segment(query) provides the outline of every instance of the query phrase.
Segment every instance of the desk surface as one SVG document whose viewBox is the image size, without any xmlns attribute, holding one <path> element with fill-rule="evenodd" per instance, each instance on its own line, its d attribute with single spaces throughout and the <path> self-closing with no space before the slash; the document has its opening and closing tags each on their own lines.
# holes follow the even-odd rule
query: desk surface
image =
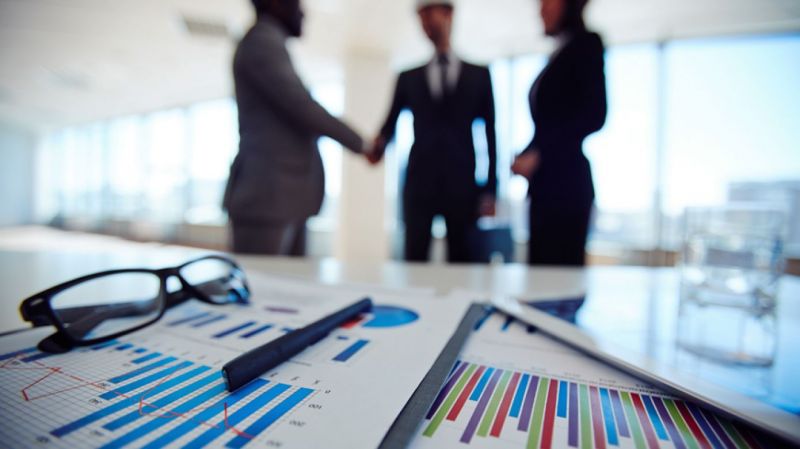
<svg viewBox="0 0 800 449">
<path fill-rule="evenodd" d="M 587 290 L 587 283 L 604 273 L 626 276 L 630 275 L 647 277 L 649 270 L 640 268 L 600 268 L 587 270 L 555 268 L 530 269 L 523 265 L 475 265 L 453 266 L 388 262 L 379 265 L 362 263 L 345 263 L 332 259 L 301 259 L 241 256 L 236 258 L 244 267 L 246 272 L 296 276 L 327 283 L 366 283 L 398 288 L 432 288 L 442 295 L 457 289 L 534 298 L 578 296 Z M 117 268 L 144 267 L 158 268 L 177 264 L 205 251 L 195 249 L 130 243 L 125 245 L 113 244 L 109 249 L 88 245 L 84 248 L 73 246 L 52 251 L 39 248 L 34 250 L 8 249 L 0 245 L 0 284 L 4 287 L 0 293 L 0 333 L 26 326 L 16 311 L 20 301 L 28 296 L 58 283 L 89 273 Z"/>
<path fill-rule="evenodd" d="M 633 267 L 594 267 L 586 269 L 552 268 L 531 268 L 521 265 L 478 265 L 450 266 L 389 262 L 382 264 L 346 263 L 330 259 L 299 259 L 256 257 L 237 257 L 247 272 L 300 277 L 326 283 L 362 283 L 401 288 L 434 288 L 440 295 L 456 289 L 480 292 L 484 295 L 507 295 L 529 299 L 589 297 L 577 316 L 582 327 L 614 337 L 622 345 L 648 353 L 658 353 L 673 360 L 678 298 L 676 270 Z M 119 242 L 110 243 L 87 240 L 84 244 L 67 236 L 68 245 L 56 245 L 54 250 L 22 248 L 4 244 L 0 237 L 0 281 L 4 287 L 0 295 L 0 332 L 26 327 L 16 310 L 21 299 L 57 283 L 91 272 L 124 267 L 161 267 L 175 265 L 203 251 L 194 249 Z M 783 281 L 780 312 L 778 363 L 772 370 L 758 373 L 734 371 L 731 379 L 725 379 L 731 372 L 713 372 L 714 379 L 736 390 L 757 396 L 772 396 L 771 401 L 790 411 L 800 412 L 800 386 L 793 381 L 800 372 L 800 305 L 800 278 L 786 276 Z M 700 375 L 711 373 L 704 364 L 694 364 Z M 756 387 L 767 392 L 752 391 L 752 378 L 757 378 Z"/>
</svg>

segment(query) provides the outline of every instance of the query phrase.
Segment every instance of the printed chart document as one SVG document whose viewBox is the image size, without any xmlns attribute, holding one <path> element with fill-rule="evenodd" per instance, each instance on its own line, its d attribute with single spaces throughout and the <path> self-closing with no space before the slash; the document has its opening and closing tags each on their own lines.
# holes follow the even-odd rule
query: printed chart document
<svg viewBox="0 0 800 449">
<path fill-rule="evenodd" d="M 747 430 L 688 402 L 675 398 L 571 349 L 506 316 L 489 309 L 483 320 L 479 322 L 460 355 L 460 359 L 427 414 L 411 447 L 415 449 L 472 448 L 543 448 L 635 448 L 646 449 L 669 448 L 689 449 L 708 448 L 728 448 L 739 449 L 767 447 Z"/>
<path fill-rule="evenodd" d="M 38 341 L 53 331 L 52 327 L 0 338 L 0 448 L 65 448 L 87 447 L 120 448 L 202 447 L 219 448 L 349 449 L 376 448 L 443 348 L 469 305 L 425 295 L 351 286 L 340 288 L 278 278 L 250 276 L 254 295 L 250 306 L 210 306 L 193 300 L 170 311 L 156 324 L 118 340 L 57 355 L 41 353 L 35 348 Z M 376 305 L 372 312 L 346 324 L 303 353 L 232 394 L 225 390 L 219 368 L 236 356 L 369 295 Z"/>
</svg>

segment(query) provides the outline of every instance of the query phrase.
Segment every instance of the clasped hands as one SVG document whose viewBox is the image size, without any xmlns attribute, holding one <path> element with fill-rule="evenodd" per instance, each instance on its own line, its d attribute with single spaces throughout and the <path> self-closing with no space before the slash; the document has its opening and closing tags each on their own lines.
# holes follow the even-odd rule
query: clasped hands
<svg viewBox="0 0 800 449">
<path fill-rule="evenodd" d="M 541 157 L 538 150 L 534 149 L 534 150 L 521 153 L 515 157 L 513 164 L 512 162 L 511 170 L 514 174 L 529 178 L 538 170 L 541 163 Z"/>
<path fill-rule="evenodd" d="M 363 153 L 366 159 L 370 165 L 376 165 L 380 163 L 385 153 L 387 143 L 384 137 L 380 135 L 374 138 L 372 142 L 365 144 L 365 148 Z"/>
</svg>

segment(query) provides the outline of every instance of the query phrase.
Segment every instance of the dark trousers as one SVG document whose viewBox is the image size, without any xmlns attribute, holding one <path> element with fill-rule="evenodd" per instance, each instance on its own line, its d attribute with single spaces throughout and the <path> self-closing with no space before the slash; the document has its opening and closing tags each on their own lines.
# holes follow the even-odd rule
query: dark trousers
<svg viewBox="0 0 800 449">
<path fill-rule="evenodd" d="M 449 263 L 468 263 L 473 262 L 473 253 L 470 243 L 476 223 L 475 202 L 470 201 L 466 204 L 455 202 L 447 204 L 434 204 L 423 202 L 406 201 L 404 205 L 405 237 L 405 260 L 415 262 L 425 262 L 430 260 L 431 230 L 434 217 L 440 215 L 444 217 L 447 230 L 447 259 Z"/>
<path fill-rule="evenodd" d="M 585 204 L 581 207 L 570 207 L 532 202 L 530 212 L 530 230 L 528 258 L 529 265 L 586 266 L 586 245 L 590 224 L 592 208 L 592 203 Z"/>
<path fill-rule="evenodd" d="M 306 220 L 262 222 L 257 223 L 249 222 L 239 222 L 231 219 L 230 226 L 231 249 L 236 254 L 252 254 L 301 257 L 306 254 Z"/>
</svg>

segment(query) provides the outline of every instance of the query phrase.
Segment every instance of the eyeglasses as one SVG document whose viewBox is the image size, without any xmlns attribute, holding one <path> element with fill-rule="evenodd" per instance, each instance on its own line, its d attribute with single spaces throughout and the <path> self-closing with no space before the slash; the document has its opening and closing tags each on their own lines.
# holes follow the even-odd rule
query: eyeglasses
<svg viewBox="0 0 800 449">
<path fill-rule="evenodd" d="M 36 294 L 22 301 L 19 309 L 24 320 L 31 322 L 34 327 L 56 326 L 57 332 L 38 343 L 39 350 L 51 353 L 64 353 L 76 347 L 101 343 L 138 330 L 159 320 L 169 308 L 194 298 L 213 305 L 222 305 L 236 303 L 245 304 L 249 303 L 250 291 L 244 273 L 234 260 L 218 255 L 210 255 L 192 260 L 176 267 L 159 269 L 122 269 L 101 272 L 81 277 L 58 285 Z"/>
</svg>

